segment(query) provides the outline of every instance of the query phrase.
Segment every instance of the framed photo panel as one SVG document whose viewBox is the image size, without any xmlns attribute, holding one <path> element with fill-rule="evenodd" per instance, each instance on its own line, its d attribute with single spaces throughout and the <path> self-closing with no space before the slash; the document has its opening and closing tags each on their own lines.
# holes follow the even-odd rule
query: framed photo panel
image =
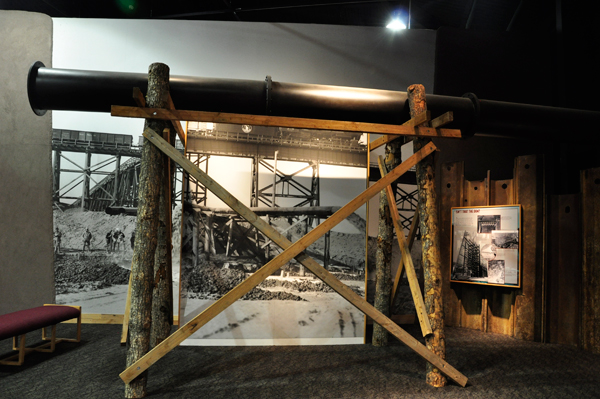
<svg viewBox="0 0 600 399">
<path fill-rule="evenodd" d="M 452 208 L 451 251 L 451 271 L 450 282 L 456 282 L 501 286 L 519 288 L 521 284 L 521 205 L 505 205 L 503 206 L 468 207 L 458 207 Z"/>
</svg>

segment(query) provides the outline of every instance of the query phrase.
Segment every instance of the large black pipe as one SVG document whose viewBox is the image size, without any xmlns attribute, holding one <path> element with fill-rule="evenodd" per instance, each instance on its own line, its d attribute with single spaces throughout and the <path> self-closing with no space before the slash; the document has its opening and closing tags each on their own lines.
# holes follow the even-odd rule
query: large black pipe
<svg viewBox="0 0 600 399">
<path fill-rule="evenodd" d="M 177 109 L 336 120 L 393 124 L 400 124 L 410 118 L 406 92 L 334 86 L 273 82 L 269 77 L 264 81 L 200 78 L 196 77 L 172 76 L 170 80 L 171 95 Z M 549 139 L 558 140 L 576 129 L 588 129 L 600 125 L 600 112 L 483 100 L 478 99 L 473 93 L 460 97 L 427 95 L 427 104 L 434 117 L 448 111 L 454 111 L 454 122 L 447 127 L 460 128 L 466 136 L 474 134 L 529 139 Z M 28 93 L 31 106 L 36 114 L 42 115 L 48 110 L 59 110 L 109 112 L 111 105 L 133 105 L 132 88 L 137 86 L 145 93 L 147 85 L 147 74 L 57 69 L 47 68 L 39 61 L 30 68 L 28 79 Z"/>
</svg>

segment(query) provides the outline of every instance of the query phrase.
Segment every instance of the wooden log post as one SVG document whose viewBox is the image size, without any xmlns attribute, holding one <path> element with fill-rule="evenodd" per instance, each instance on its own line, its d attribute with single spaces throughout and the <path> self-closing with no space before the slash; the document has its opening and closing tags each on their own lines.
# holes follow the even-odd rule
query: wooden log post
<svg viewBox="0 0 600 399">
<path fill-rule="evenodd" d="M 374 307 L 388 318 L 390 314 L 391 292 L 392 288 L 391 271 L 393 236 L 394 229 L 389 206 L 396 206 L 395 202 L 390 204 L 387 198 L 385 189 L 380 192 L 379 199 L 379 213 L 376 258 L 376 289 L 374 301 Z M 385 162 L 387 170 L 391 170 L 401 163 L 401 152 L 402 140 L 396 139 L 387 143 L 385 147 Z M 386 346 L 388 343 L 388 331 L 379 324 L 374 323 L 373 330 L 372 344 L 375 346 Z"/>
<path fill-rule="evenodd" d="M 152 321 L 152 297 L 155 255 L 157 244 L 157 229 L 159 214 L 159 189 L 162 179 L 161 160 L 162 154 L 152 143 L 144 139 L 142 150 L 140 178 L 138 191 L 139 195 L 138 203 L 137 222 L 131 275 L 131 301 L 128 331 L 129 335 L 127 351 L 127 366 L 132 365 L 149 351 L 150 343 L 150 333 Z M 147 101 L 149 106 L 166 104 L 168 93 L 169 68 L 165 64 L 156 63 L 149 66 Z M 147 373 L 145 372 L 125 385 L 125 398 L 140 398 L 146 396 Z M 158 120 L 146 120 L 145 127 L 162 133 L 166 126 L 165 122 Z"/>
<path fill-rule="evenodd" d="M 150 348 L 157 345 L 170 335 L 171 326 L 173 322 L 172 266 L 171 245 L 171 233 L 172 229 L 171 222 L 170 170 L 169 165 L 171 161 L 166 155 L 162 154 L 161 161 L 162 172 L 160 176 L 161 179 L 159 187 L 159 216 L 157 230 L 157 245 L 155 254 L 154 269 L 154 282 L 152 302 L 152 322 L 150 338 Z M 163 138 L 172 144 L 171 135 L 168 129 L 163 130 Z"/>
<path fill-rule="evenodd" d="M 416 173 L 418 189 L 420 227 L 422 246 L 422 262 L 424 277 L 425 304 L 433 333 L 426 337 L 426 347 L 441 358 L 445 360 L 445 342 L 440 253 L 440 242 L 438 226 L 438 209 L 435 188 L 435 169 L 433 154 L 424 159 L 416 165 Z M 426 111 L 427 106 L 424 85 L 410 85 L 407 90 L 411 118 Z M 427 363 L 427 383 L 435 387 L 442 387 L 446 385 L 446 377 L 435 367 L 431 363 Z M 417 138 L 413 141 L 415 153 L 432 140 L 430 139 Z"/>
</svg>

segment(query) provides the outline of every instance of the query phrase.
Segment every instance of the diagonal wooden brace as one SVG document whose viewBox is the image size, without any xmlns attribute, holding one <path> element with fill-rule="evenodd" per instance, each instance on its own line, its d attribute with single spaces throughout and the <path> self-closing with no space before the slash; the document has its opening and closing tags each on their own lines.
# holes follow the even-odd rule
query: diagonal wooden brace
<svg viewBox="0 0 600 399">
<path fill-rule="evenodd" d="M 120 378 L 128 384 L 171 350 L 234 302 L 245 294 L 294 257 L 322 280 L 359 309 L 371 317 L 391 333 L 445 373 L 449 377 L 462 386 L 466 386 L 467 378 L 442 359 L 433 353 L 354 292 L 302 251 L 321 236 L 352 213 L 388 184 L 396 179 L 419 161 L 435 150 L 435 146 L 431 143 L 422 149 L 392 171 L 386 176 L 339 210 L 302 238 L 293 244 L 229 193 L 215 181 L 203 172 L 150 129 L 145 129 L 144 136 L 153 143 L 233 209 L 285 250 L 201 313 L 182 327 L 121 373 Z"/>
<path fill-rule="evenodd" d="M 419 210 L 417 205 L 410 228 L 406 241 L 407 241 L 408 252 L 411 252 L 412 247 L 416 233 L 417 227 L 419 223 Z M 391 294 L 391 305 L 395 304 L 395 300 L 398 292 L 398 289 L 404 265 L 403 259 L 401 258 L 398 266 L 396 274 L 394 278 L 393 286 Z"/>
<path fill-rule="evenodd" d="M 406 270 L 410 288 L 423 336 L 433 333 L 429 320 L 416 273 L 414 267 L 411 255 L 405 240 L 403 230 L 399 224 L 399 215 L 396 207 L 395 197 L 392 191 L 391 185 L 387 185 L 385 189 L 389 206 L 391 217 L 396 234 L 398 243 L 402 254 L 402 259 Z M 387 170 L 382 156 L 378 156 L 378 160 L 381 176 L 386 176 Z M 402 271 L 398 269 L 398 274 Z"/>
<path fill-rule="evenodd" d="M 425 123 L 430 121 L 431 117 L 431 112 L 427 111 L 403 123 L 401 126 L 406 127 L 412 128 L 416 128 Z M 382 136 L 369 143 L 368 146 L 369 151 L 373 151 L 373 150 L 394 140 L 399 137 L 396 135 L 382 135 Z"/>
</svg>

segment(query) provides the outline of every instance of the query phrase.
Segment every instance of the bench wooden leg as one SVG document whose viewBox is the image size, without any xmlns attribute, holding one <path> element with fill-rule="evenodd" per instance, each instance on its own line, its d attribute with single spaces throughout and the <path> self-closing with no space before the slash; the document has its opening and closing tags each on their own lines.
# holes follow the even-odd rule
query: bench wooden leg
<svg viewBox="0 0 600 399">
<path fill-rule="evenodd" d="M 56 325 L 52 325 L 51 328 L 51 336 L 49 339 L 46 335 L 46 329 L 47 327 L 42 328 L 42 340 L 45 341 L 50 341 L 50 342 L 43 345 L 41 345 L 35 348 L 36 351 L 43 352 L 54 352 L 57 341 L 56 336 Z M 49 344 L 50 348 L 51 349 L 46 349 L 46 348 Z"/>
<path fill-rule="evenodd" d="M 44 304 L 46 305 L 43 306 L 70 306 L 76 308 L 78 308 L 80 312 L 78 317 L 77 318 L 77 327 L 76 338 L 56 338 L 55 336 L 55 343 L 66 342 L 80 342 L 81 338 L 81 325 L 82 317 L 81 306 L 63 305 Z M 46 340 L 48 339 L 45 336 L 45 329 L 43 329 L 43 339 Z"/>
<path fill-rule="evenodd" d="M 17 336 L 13 337 L 13 350 L 18 350 L 18 353 L 16 354 L 0 360 L 0 365 L 14 365 L 19 366 L 24 363 L 24 358 L 26 353 L 25 338 L 25 334 L 18 337 Z M 19 360 L 14 361 L 11 359 L 15 359 L 15 358 Z"/>
</svg>

